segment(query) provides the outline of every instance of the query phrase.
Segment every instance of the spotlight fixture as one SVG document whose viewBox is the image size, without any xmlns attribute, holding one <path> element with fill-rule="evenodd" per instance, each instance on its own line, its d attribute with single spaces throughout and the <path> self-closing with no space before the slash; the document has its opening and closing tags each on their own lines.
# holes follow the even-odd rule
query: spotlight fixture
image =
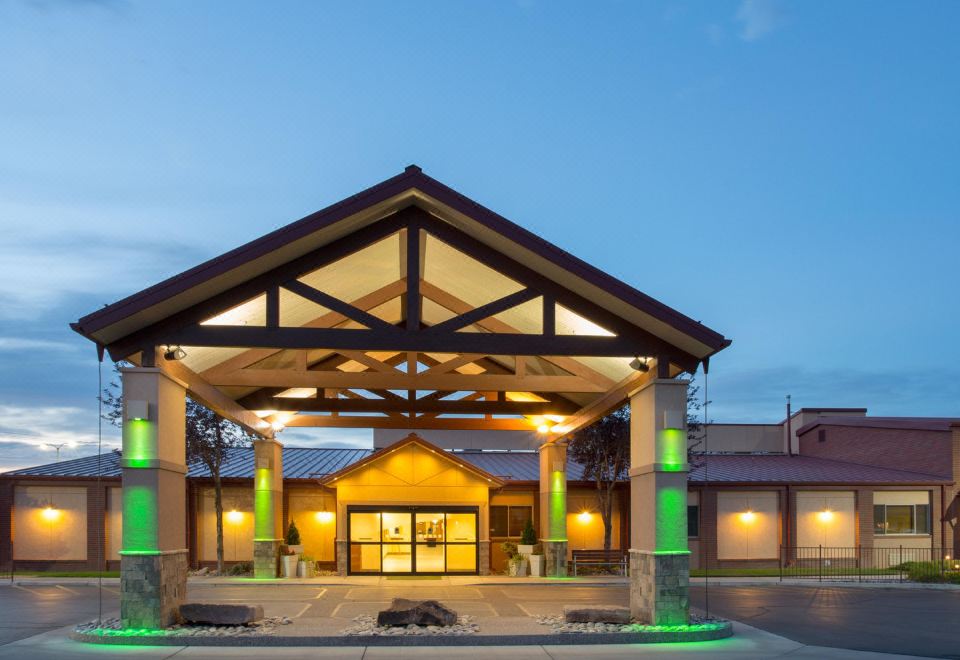
<svg viewBox="0 0 960 660">
<path fill-rule="evenodd" d="M 169 361 L 178 361 L 184 359 L 188 354 L 179 346 L 169 346 L 164 353 L 164 358 Z"/>
<path fill-rule="evenodd" d="M 639 372 L 644 373 L 648 372 L 650 368 L 649 362 L 649 358 L 637 356 L 629 363 L 630 368 L 634 370 Z"/>
</svg>

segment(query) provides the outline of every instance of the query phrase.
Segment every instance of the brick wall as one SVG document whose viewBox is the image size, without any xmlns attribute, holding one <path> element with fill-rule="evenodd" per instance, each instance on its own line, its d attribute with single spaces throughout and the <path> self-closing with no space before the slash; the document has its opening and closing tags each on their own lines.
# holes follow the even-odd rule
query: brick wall
<svg viewBox="0 0 960 660">
<path fill-rule="evenodd" d="M 887 429 L 875 428 L 835 426 L 821 424 L 800 436 L 800 454 L 853 463 L 946 476 L 950 476 L 950 466 L 953 461 L 950 432 L 943 431 Z M 824 431 L 825 442 L 819 442 L 820 431 Z"/>
</svg>

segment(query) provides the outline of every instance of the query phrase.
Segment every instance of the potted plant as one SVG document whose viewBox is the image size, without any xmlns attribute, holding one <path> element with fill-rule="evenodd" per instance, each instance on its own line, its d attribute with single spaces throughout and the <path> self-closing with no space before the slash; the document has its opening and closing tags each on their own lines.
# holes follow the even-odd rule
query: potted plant
<svg viewBox="0 0 960 660">
<path fill-rule="evenodd" d="M 297 567 L 297 577 L 304 578 L 310 578 L 314 577 L 315 571 L 315 561 L 310 555 L 301 555 Z"/>
<path fill-rule="evenodd" d="M 534 546 L 537 541 L 535 532 L 532 524 L 532 520 L 528 519 L 522 532 L 520 544 L 517 547 L 519 553 L 524 556 L 528 556 L 532 554 L 534 550 Z"/>
<path fill-rule="evenodd" d="M 501 544 L 501 550 L 506 554 L 508 561 L 508 575 L 514 577 L 525 576 L 527 561 L 517 550 L 517 544 L 510 542 L 505 542 Z"/>
<path fill-rule="evenodd" d="M 295 525 L 295 521 L 291 520 L 286 533 L 285 542 L 281 549 L 281 555 L 283 577 L 290 578 L 297 576 L 297 568 L 299 560 L 299 554 L 303 552 L 299 531 Z"/>
</svg>

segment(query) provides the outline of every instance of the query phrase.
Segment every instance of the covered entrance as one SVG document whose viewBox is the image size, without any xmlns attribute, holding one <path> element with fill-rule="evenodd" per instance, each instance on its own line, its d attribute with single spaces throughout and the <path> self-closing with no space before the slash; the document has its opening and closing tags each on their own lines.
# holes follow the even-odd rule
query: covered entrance
<svg viewBox="0 0 960 660">
<path fill-rule="evenodd" d="M 477 507 L 448 507 L 424 506 L 392 507 L 348 506 L 349 561 L 347 574 L 411 574 L 415 575 L 478 574 L 478 554 L 479 512 Z"/>
<path fill-rule="evenodd" d="M 121 618 L 126 627 L 153 628 L 170 624 L 186 591 L 187 562 L 185 501 L 184 402 L 187 395 L 258 435 L 254 483 L 254 575 L 274 579 L 285 520 L 281 451 L 274 435 L 286 427 L 520 431 L 540 437 L 537 527 L 548 576 L 566 575 L 566 438 L 628 402 L 631 407 L 631 605 L 637 618 L 657 624 L 687 623 L 689 562 L 686 535 L 686 373 L 691 374 L 730 343 L 723 336 L 560 249 L 410 166 L 402 173 L 338 203 L 78 320 L 72 327 L 114 358 L 134 364 L 124 372 Z M 375 505 L 381 517 L 370 537 L 380 570 L 438 568 L 441 544 L 445 569 L 465 565 L 465 546 L 454 541 L 449 509 L 422 510 L 444 515 L 444 540 L 417 540 L 417 512 L 390 510 L 398 505 L 478 506 L 477 571 L 489 554 L 488 489 L 498 488 L 498 476 L 463 466 L 461 473 L 440 470 L 422 453 L 386 476 L 310 477 L 337 491 L 337 567 L 354 570 L 352 539 L 347 535 L 348 506 Z M 685 247 L 637 242 L 636 279 L 651 271 L 683 274 L 674 261 Z M 383 525 L 386 515 L 406 514 L 407 527 Z M 362 541 L 356 566 L 367 567 Z"/>
</svg>

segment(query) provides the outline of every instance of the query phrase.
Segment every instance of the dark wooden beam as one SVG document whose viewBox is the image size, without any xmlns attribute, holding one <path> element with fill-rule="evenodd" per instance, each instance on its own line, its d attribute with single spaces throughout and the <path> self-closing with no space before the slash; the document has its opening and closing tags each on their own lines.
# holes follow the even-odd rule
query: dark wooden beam
<svg viewBox="0 0 960 660">
<path fill-rule="evenodd" d="M 432 334 L 437 334 L 456 331 L 536 298 L 539 294 L 529 289 L 524 289 L 471 310 L 470 311 L 427 328 L 425 332 Z"/>
<path fill-rule="evenodd" d="M 300 398 L 275 397 L 252 395 L 237 401 L 249 410 L 270 410 L 300 412 L 316 412 L 367 413 L 371 412 L 388 413 L 393 412 L 451 414 L 554 415 L 569 415 L 577 411 L 577 407 L 570 402 L 528 402 L 472 400 L 418 399 L 411 401 L 386 399 Z"/>
<path fill-rule="evenodd" d="M 376 329 L 389 332 L 399 332 L 396 327 L 369 313 L 335 297 L 318 290 L 295 279 L 282 284 L 284 288 L 296 294 L 317 304 L 339 313 L 371 329 Z"/>
</svg>

